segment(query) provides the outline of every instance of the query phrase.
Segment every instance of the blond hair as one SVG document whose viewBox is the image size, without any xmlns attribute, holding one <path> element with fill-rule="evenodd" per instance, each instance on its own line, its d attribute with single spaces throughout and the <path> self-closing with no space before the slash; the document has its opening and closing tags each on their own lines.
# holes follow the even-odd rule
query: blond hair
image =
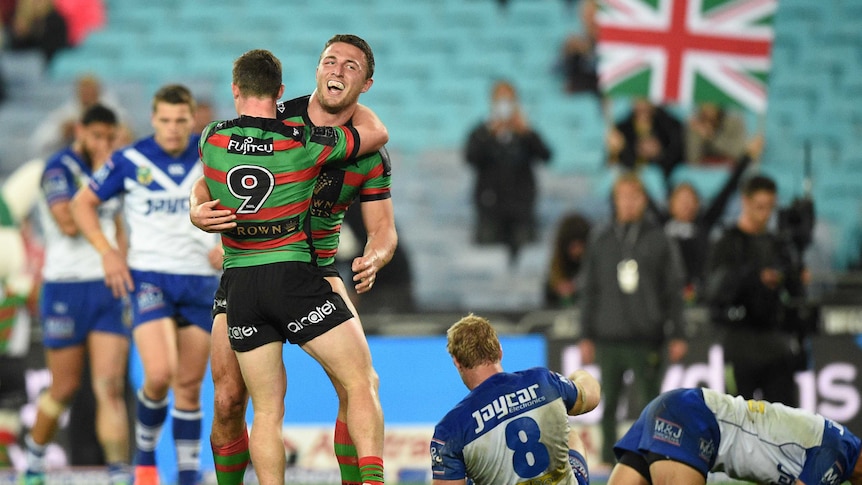
<svg viewBox="0 0 862 485">
<path fill-rule="evenodd" d="M 500 361 L 502 354 L 501 346 L 496 332 L 487 319 L 471 313 L 454 324 L 447 330 L 447 350 L 458 362 L 463 368 L 470 369 L 483 364 L 493 364 Z"/>
</svg>

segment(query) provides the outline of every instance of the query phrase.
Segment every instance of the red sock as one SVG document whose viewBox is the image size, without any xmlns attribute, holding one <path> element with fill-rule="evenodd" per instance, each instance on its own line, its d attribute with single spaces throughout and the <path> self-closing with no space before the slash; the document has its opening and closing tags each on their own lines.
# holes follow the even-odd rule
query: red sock
<svg viewBox="0 0 862 485">
<path fill-rule="evenodd" d="M 232 442 L 220 447 L 211 444 L 217 480 L 220 485 L 241 485 L 243 480 L 245 471 L 250 461 L 249 444 L 248 435 L 245 429 L 241 436 Z"/>
<path fill-rule="evenodd" d="M 350 436 L 347 424 L 341 420 L 337 420 L 335 426 L 334 447 L 340 470 L 342 485 L 361 485 L 361 475 L 358 463 L 358 458 L 354 444 Z"/>
<path fill-rule="evenodd" d="M 384 472 L 383 461 L 381 457 L 373 456 L 367 456 L 363 457 L 360 457 L 358 461 L 363 484 L 378 485 L 384 484 Z"/>
</svg>

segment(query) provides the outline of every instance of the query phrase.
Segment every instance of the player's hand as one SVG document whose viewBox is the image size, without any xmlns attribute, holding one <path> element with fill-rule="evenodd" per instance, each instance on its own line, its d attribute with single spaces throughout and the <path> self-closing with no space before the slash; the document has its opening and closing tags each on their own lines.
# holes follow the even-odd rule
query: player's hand
<svg viewBox="0 0 862 485">
<path fill-rule="evenodd" d="M 236 227 L 236 215 L 229 209 L 215 209 L 219 202 L 219 198 L 211 201 L 207 201 L 197 205 L 190 207 L 189 216 L 193 225 L 206 232 L 217 233 L 228 231 Z"/>
<path fill-rule="evenodd" d="M 383 266 L 382 262 L 374 251 L 371 254 L 358 257 L 353 260 L 352 267 L 354 273 L 353 281 L 356 282 L 355 289 L 358 294 L 368 292 L 373 286 L 376 279 L 376 275 L 379 269 Z"/>
<path fill-rule="evenodd" d="M 134 290 L 134 286 L 129 269 L 123 256 L 117 249 L 112 248 L 102 254 L 102 261 L 105 274 L 105 283 L 111 290 L 115 298 L 121 298 L 125 297 Z"/>
</svg>

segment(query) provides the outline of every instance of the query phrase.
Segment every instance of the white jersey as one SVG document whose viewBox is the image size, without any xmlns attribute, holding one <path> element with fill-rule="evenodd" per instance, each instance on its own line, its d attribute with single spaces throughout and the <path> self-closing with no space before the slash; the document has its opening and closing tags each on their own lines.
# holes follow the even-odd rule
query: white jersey
<svg viewBox="0 0 862 485">
<path fill-rule="evenodd" d="M 152 136 L 115 153 L 108 164 L 96 174 L 90 186 L 101 199 L 105 200 L 119 193 L 124 193 L 124 213 L 129 230 L 130 244 L 128 262 L 131 269 L 172 274 L 201 275 L 214 275 L 218 272 L 209 264 L 208 252 L 219 244 L 218 235 L 203 232 L 192 225 L 189 218 L 189 197 L 193 183 L 202 175 L 202 166 L 199 162 L 196 136 L 192 138 L 186 151 L 177 157 L 171 157 L 158 146 Z"/>
<path fill-rule="evenodd" d="M 70 238 L 62 232 L 50 212 L 50 206 L 57 203 L 70 201 L 80 187 L 85 186 L 90 180 L 92 173 L 90 168 L 77 153 L 68 148 L 53 156 L 47 163 L 41 179 L 42 196 L 38 202 L 39 217 L 45 241 L 45 260 L 42 271 L 43 279 L 50 282 L 63 281 L 88 281 L 104 279 L 104 275 L 101 256 L 82 234 Z M 116 230 L 115 219 L 122 205 L 118 198 L 113 198 L 104 202 L 98 209 L 100 226 L 106 237 L 112 244 L 116 245 Z"/>
<path fill-rule="evenodd" d="M 732 396 L 704 388 L 703 393 L 705 404 L 714 413 L 720 429 L 721 439 L 713 471 L 722 471 L 735 478 L 762 483 L 773 483 L 776 478 L 776 463 L 780 463 L 784 469 L 780 473 L 789 477 L 800 477 L 809 449 L 820 446 L 823 440 L 826 419 L 822 416 L 776 403 L 747 400 L 740 396 Z"/>
</svg>

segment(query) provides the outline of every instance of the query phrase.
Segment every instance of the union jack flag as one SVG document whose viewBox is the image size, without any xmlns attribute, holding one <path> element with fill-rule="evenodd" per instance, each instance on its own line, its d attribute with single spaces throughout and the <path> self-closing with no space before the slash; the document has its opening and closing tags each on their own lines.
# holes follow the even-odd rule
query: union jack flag
<svg viewBox="0 0 862 485">
<path fill-rule="evenodd" d="M 658 103 L 686 103 L 707 101 L 739 105 L 756 112 L 764 112 L 766 107 L 766 87 L 770 64 L 770 54 L 773 37 L 773 20 L 779 0 L 600 0 L 598 50 L 600 87 L 609 96 L 642 96 Z"/>
</svg>

